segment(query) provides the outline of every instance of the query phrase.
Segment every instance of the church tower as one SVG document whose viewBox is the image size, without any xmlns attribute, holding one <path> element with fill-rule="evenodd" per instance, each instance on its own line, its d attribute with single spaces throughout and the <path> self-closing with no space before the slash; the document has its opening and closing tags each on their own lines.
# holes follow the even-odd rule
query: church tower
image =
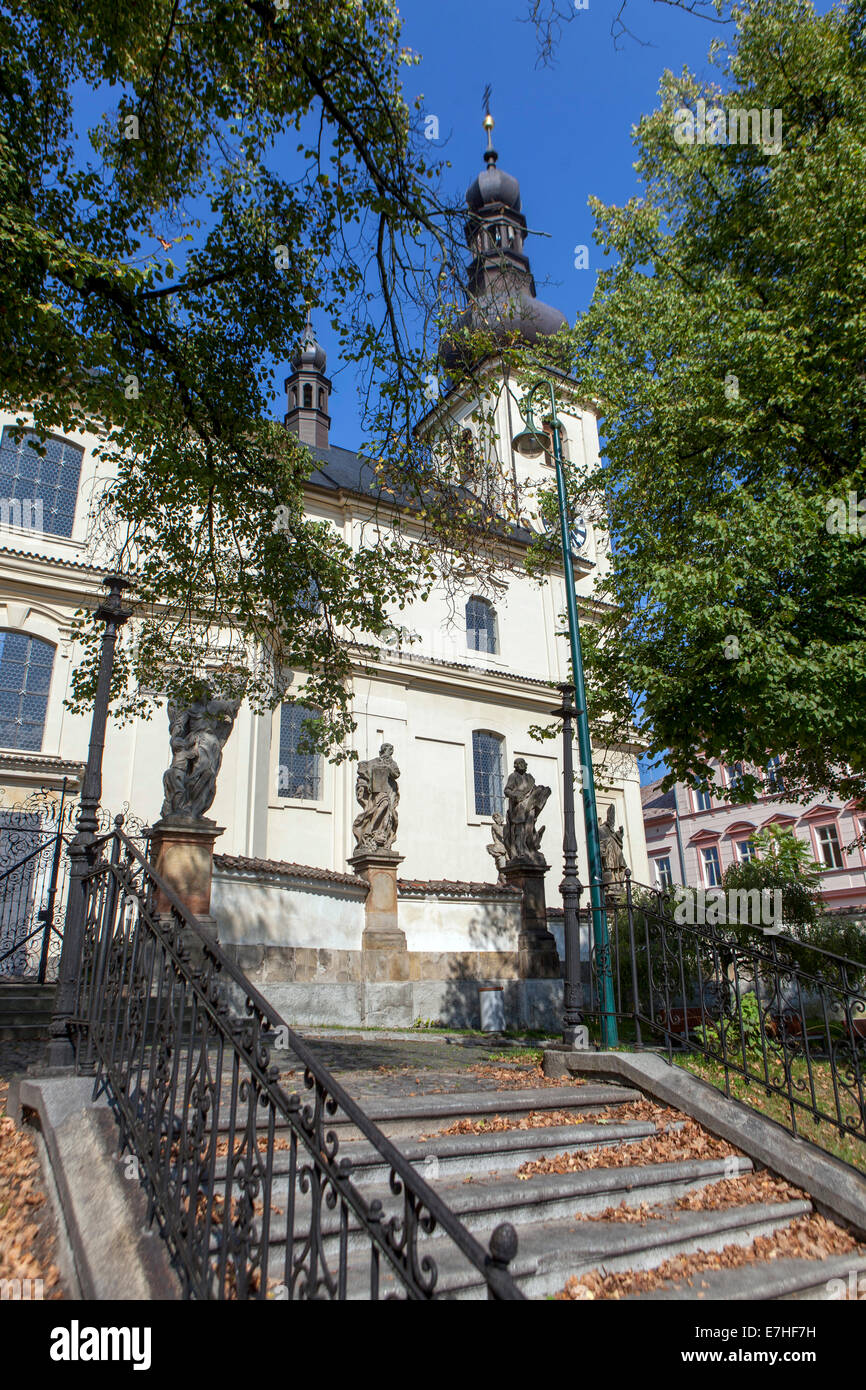
<svg viewBox="0 0 866 1390">
<path fill-rule="evenodd" d="M 516 178 L 498 167 L 498 154 L 492 144 L 493 118 L 488 109 L 483 122 L 489 144 L 484 154 L 485 165 L 466 192 L 467 214 L 465 237 L 472 258 L 467 272 L 468 306 L 458 320 L 457 329 L 478 329 L 492 333 L 495 340 L 505 343 L 517 334 L 521 340 L 531 343 L 540 337 L 555 333 L 568 322 L 559 310 L 537 299 L 535 283 L 525 245 L 526 219 L 522 211 L 520 187 Z M 460 357 L 459 330 L 453 339 L 447 336 L 441 347 L 441 357 L 446 368 L 457 366 Z"/>
<path fill-rule="evenodd" d="M 331 383 L 325 374 L 326 353 L 315 337 L 308 312 L 306 326 L 300 343 L 291 359 L 292 371 L 285 381 L 288 408 L 285 420 L 286 427 L 297 434 L 302 443 L 323 448 L 328 448 L 330 420 L 328 406 Z"/>
</svg>

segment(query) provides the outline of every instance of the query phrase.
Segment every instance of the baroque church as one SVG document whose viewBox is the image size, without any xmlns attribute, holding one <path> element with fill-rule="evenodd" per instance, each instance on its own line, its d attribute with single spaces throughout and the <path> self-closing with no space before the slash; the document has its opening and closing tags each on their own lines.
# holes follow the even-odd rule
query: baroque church
<svg viewBox="0 0 866 1390">
<path fill-rule="evenodd" d="M 549 724 L 569 669 L 562 571 L 538 583 L 517 565 L 495 601 L 469 589 L 455 606 L 444 589 L 403 610 L 382 647 L 356 649 L 352 685 L 355 751 L 365 761 L 389 743 L 401 774 L 398 833 L 400 920 L 419 990 L 379 1013 L 347 988 L 357 983 L 366 884 L 351 873 L 356 767 L 299 750 L 304 704 L 285 704 L 264 717 L 242 706 L 226 746 L 211 815 L 223 830 L 216 844 L 212 910 L 222 939 L 293 1021 L 406 1022 L 443 1014 L 445 997 L 469 999 L 478 978 L 514 980 L 519 912 L 514 890 L 500 885 L 493 851 L 506 779 L 518 757 L 551 793 L 544 811 L 548 920 L 561 945 L 558 887 L 562 860 L 562 768 L 559 742 L 532 739 L 530 728 Z M 99 600 L 102 575 L 85 561 L 90 508 L 101 487 L 95 440 L 84 435 L 49 438 L 44 458 L 13 437 L 10 414 L 0 420 L 0 497 L 7 499 L 0 532 L 0 796 L 5 807 L 79 785 L 87 750 L 89 722 L 64 708 L 77 655 L 70 634 L 74 612 Z M 489 116 L 485 166 L 466 191 L 470 297 L 463 322 L 484 325 L 497 340 L 516 331 L 530 343 L 563 327 L 564 315 L 538 298 L 526 246 L 519 183 L 498 165 Z M 360 453 L 331 440 L 327 358 L 309 323 L 288 375 L 286 424 L 308 446 L 316 461 L 305 495 L 309 516 L 332 523 L 350 543 L 378 514 L 372 467 Z M 144 823 L 158 819 L 170 752 L 165 710 L 146 720 L 109 728 L 103 769 L 103 806 L 113 813 L 126 805 Z M 444 410 L 458 429 L 475 431 L 479 409 L 488 418 L 501 472 L 529 491 L 553 478 L 551 459 L 526 460 L 510 444 L 520 427 L 519 394 L 495 351 L 484 364 L 476 400 L 446 391 L 427 411 L 427 422 Z M 634 879 L 649 880 L 636 746 L 619 749 L 597 784 L 600 819 L 612 804 Z M 557 388 L 567 466 L 580 471 L 593 466 L 599 451 L 597 416 L 561 376 Z M 587 620 L 596 571 L 609 563 L 604 537 L 586 521 L 574 533 L 576 586 Z M 516 530 L 502 543 L 524 552 L 532 534 Z M 580 877 L 588 882 L 585 836 L 579 823 Z M 309 981 L 320 982 L 324 990 L 310 1003 Z M 526 1022 L 532 1014 L 523 995 L 518 1010 Z M 302 701 L 303 672 L 293 686 Z"/>
</svg>

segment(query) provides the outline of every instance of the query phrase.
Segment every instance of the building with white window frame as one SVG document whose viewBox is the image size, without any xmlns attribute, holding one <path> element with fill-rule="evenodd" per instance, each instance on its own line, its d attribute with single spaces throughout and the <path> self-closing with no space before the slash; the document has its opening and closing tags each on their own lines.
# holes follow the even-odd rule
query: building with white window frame
<svg viewBox="0 0 866 1390">
<path fill-rule="evenodd" d="M 828 909 L 866 908 L 866 846 L 858 842 L 866 832 L 866 808 L 832 798 L 801 804 L 787 798 L 783 762 L 775 757 L 763 771 L 764 794 L 747 805 L 730 803 L 721 793 L 742 775 L 742 767 L 713 761 L 714 785 L 708 790 L 679 782 L 663 793 L 660 778 L 642 789 L 643 812 L 651 883 L 656 886 L 686 885 L 702 888 L 718 886 L 726 869 L 733 863 L 754 857 L 753 835 L 769 824 L 791 830 L 808 846 L 813 859 L 824 868 L 820 891 Z"/>
</svg>

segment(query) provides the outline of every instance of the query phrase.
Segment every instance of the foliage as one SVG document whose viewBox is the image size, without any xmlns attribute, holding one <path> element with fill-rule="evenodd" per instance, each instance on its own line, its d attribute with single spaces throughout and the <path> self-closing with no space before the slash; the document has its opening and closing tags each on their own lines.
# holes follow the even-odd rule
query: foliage
<svg viewBox="0 0 866 1390">
<path fill-rule="evenodd" d="M 0 6 L 0 404 L 47 431 L 94 430 L 117 478 L 107 497 L 95 499 L 91 559 L 132 576 L 136 619 L 125 632 L 115 694 L 126 691 L 125 712 L 140 708 L 147 691 L 194 695 L 205 672 L 219 666 L 221 687 L 263 707 L 281 697 L 294 669 L 309 673 L 306 701 L 322 709 L 321 740 L 339 744 L 350 726 L 347 687 L 351 643 L 383 633 L 391 610 L 426 592 L 432 578 L 429 549 L 392 528 L 393 495 L 376 486 L 375 466 L 406 470 L 408 422 L 417 412 L 424 348 L 409 346 L 417 316 L 447 316 L 457 292 L 449 274 L 456 211 L 435 193 L 440 167 L 402 95 L 400 72 L 418 59 L 400 44 L 400 21 L 393 0 L 357 0 L 299 5 L 263 0 L 144 0 L 125 8 L 99 0 L 8 0 Z M 308 305 L 336 326 L 345 362 L 362 365 L 370 400 L 371 520 L 355 549 L 335 526 L 305 515 L 301 494 L 314 462 L 297 440 L 271 419 L 277 369 L 297 343 Z M 88 620 L 82 635 L 90 651 L 74 676 L 78 706 L 93 695 L 96 627 Z M 81 140 L 76 97 L 89 87 L 103 103 L 100 123 Z"/>
<path fill-rule="evenodd" d="M 791 831 L 774 824 L 755 833 L 751 840 L 757 853 L 753 859 L 732 863 L 726 870 L 721 881 L 725 890 L 777 890 L 781 891 L 782 917 L 785 930 L 797 934 L 803 928 L 817 922 L 822 910 L 820 891 L 822 868 L 813 861 L 807 844 Z"/>
<path fill-rule="evenodd" d="M 727 1056 L 728 1060 L 744 1066 L 750 1061 L 761 1061 L 764 1050 L 764 1034 L 762 1028 L 761 1012 L 756 993 L 749 992 L 741 995 L 736 1013 L 732 1016 L 723 1015 L 715 1022 L 696 1030 L 696 1038 L 701 1046 L 720 1059 Z"/>
<path fill-rule="evenodd" d="M 761 769 L 772 755 L 786 758 L 786 782 L 801 800 L 822 792 L 866 797 L 866 249 L 866 4 L 857 0 L 818 17 L 807 0 L 765 0 L 739 9 L 734 40 L 713 48 L 721 83 L 665 72 L 657 111 L 641 120 L 635 136 L 646 193 L 620 209 L 595 203 L 597 238 L 614 263 L 600 274 L 593 306 L 572 332 L 545 346 L 550 363 L 572 373 L 604 415 L 605 457 L 584 480 L 572 480 L 576 507 L 603 494 L 607 501 L 615 565 L 599 584 L 599 629 L 585 650 L 591 706 L 605 711 L 624 743 L 633 720 L 656 755 L 665 752 L 671 780 L 708 777 L 710 757 Z M 678 143 L 676 112 L 696 109 L 700 99 L 710 107 L 767 111 L 779 142 Z M 746 771 L 737 796 L 747 802 L 757 790 L 756 774 Z"/>
</svg>

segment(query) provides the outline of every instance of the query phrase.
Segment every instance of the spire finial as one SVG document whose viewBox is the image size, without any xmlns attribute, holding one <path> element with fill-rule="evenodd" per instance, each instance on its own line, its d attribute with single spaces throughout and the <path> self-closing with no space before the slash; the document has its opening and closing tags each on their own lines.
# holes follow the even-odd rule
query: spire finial
<svg viewBox="0 0 866 1390">
<path fill-rule="evenodd" d="M 487 131 L 487 148 L 484 154 L 486 165 L 495 165 L 498 157 L 497 151 L 493 148 L 492 135 L 495 123 L 490 110 L 491 102 L 491 86 L 489 82 L 485 87 L 483 95 L 483 105 L 485 113 L 482 127 Z"/>
</svg>

